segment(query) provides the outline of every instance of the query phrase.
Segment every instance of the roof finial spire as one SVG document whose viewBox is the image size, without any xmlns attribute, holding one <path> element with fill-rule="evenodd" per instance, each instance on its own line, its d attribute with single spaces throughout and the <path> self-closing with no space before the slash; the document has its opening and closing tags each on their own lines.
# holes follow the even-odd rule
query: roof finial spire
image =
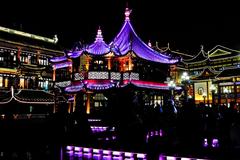
<svg viewBox="0 0 240 160">
<path fill-rule="evenodd" d="M 97 35 L 96 36 L 95 41 L 103 41 L 102 31 L 101 30 L 100 26 L 99 26 L 97 31 Z"/>
<path fill-rule="evenodd" d="M 170 43 L 168 41 L 167 46 L 167 48 L 170 49 Z"/>
<path fill-rule="evenodd" d="M 149 45 L 147 46 L 152 47 L 151 41 L 149 39 L 148 44 Z"/>
<path fill-rule="evenodd" d="M 130 21 L 130 18 L 129 17 L 132 11 L 132 9 L 131 11 L 128 7 L 128 3 L 126 4 L 125 15 L 125 21 Z"/>
<path fill-rule="evenodd" d="M 201 47 L 201 51 L 205 50 L 204 49 L 204 46 L 203 45 L 199 46 Z"/>
</svg>

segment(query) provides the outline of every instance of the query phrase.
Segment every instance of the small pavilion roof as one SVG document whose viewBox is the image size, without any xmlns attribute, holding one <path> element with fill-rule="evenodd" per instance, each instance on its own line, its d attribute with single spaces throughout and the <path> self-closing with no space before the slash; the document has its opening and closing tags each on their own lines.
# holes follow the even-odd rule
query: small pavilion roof
<svg viewBox="0 0 240 160">
<path fill-rule="evenodd" d="M 200 52 L 195 56 L 192 58 L 188 59 L 184 59 L 182 62 L 186 64 L 199 63 L 200 62 L 207 61 L 209 58 L 208 52 L 207 54 L 204 50 L 203 46 L 202 44 Z"/>
<path fill-rule="evenodd" d="M 158 42 L 156 42 L 154 47 L 152 44 L 152 47 L 150 47 L 160 52 L 165 55 L 170 55 L 174 57 L 179 58 L 181 57 L 184 61 L 184 59 L 189 59 L 195 57 L 186 53 L 181 52 L 176 50 L 172 50 L 170 47 L 170 43 L 167 43 L 167 47 L 159 47 Z"/>
<path fill-rule="evenodd" d="M 215 79 L 216 76 L 218 72 L 214 72 L 214 71 L 208 68 L 206 68 L 199 74 L 197 74 L 199 75 L 191 78 L 193 80 L 200 80 L 211 79 Z"/>
<path fill-rule="evenodd" d="M 104 42 L 101 29 L 100 30 L 100 26 L 97 32 L 96 39 L 95 37 L 95 42 L 87 47 L 86 50 L 88 54 L 98 55 L 102 55 L 106 54 L 110 52 L 110 46 Z"/>
<path fill-rule="evenodd" d="M 240 55 L 240 51 L 239 51 L 232 49 L 226 47 L 221 45 L 217 45 L 209 51 L 209 59 L 212 61 L 216 61 L 220 59 L 228 59 L 234 57 L 239 57 Z"/>
</svg>

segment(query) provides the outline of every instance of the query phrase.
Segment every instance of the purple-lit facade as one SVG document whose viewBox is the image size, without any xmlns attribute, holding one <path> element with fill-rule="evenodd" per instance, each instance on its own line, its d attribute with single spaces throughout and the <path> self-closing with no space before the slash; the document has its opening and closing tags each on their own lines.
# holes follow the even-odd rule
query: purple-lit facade
<svg viewBox="0 0 240 160">
<path fill-rule="evenodd" d="M 108 44 L 103 39 L 102 31 L 99 26 L 95 40 L 92 44 L 75 46 L 72 50 L 68 51 L 65 57 L 55 57 L 51 59 L 54 72 L 54 77 L 56 86 L 60 87 L 70 98 L 75 97 L 72 101 L 69 102 L 69 112 L 74 111 L 75 109 L 75 103 L 76 93 L 80 92 L 84 93 L 84 104 L 86 107 L 89 114 L 91 109 L 102 107 L 106 103 L 108 98 L 102 94 L 107 90 L 121 88 L 131 85 L 138 89 L 144 90 L 145 89 L 154 90 L 154 94 L 152 94 L 148 105 L 154 105 L 156 102 L 163 103 L 163 94 L 168 93 L 169 87 L 165 81 L 168 74 L 168 68 L 170 64 L 178 63 L 178 59 L 173 58 L 169 55 L 163 54 L 155 50 L 146 44 L 138 37 L 131 24 L 129 16 L 132 11 L 126 8 L 125 13 L 125 21 L 120 31 L 114 39 Z M 69 79 L 64 81 L 61 78 L 59 70 L 64 70 L 64 73 L 68 73 Z M 176 89 L 180 89 L 178 86 Z"/>
</svg>

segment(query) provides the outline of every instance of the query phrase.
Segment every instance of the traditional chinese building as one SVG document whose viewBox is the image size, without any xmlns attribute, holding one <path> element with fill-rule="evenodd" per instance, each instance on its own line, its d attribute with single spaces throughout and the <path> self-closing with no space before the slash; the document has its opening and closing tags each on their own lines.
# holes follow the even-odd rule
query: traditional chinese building
<svg viewBox="0 0 240 160">
<path fill-rule="evenodd" d="M 64 90 L 69 97 L 72 97 L 68 100 L 73 102 L 69 104 L 69 112 L 74 111 L 77 93 L 82 92 L 83 94 L 83 102 L 86 107 L 86 112 L 90 114 L 90 110 L 94 111 L 96 109 L 106 106 L 109 98 L 105 96 L 104 92 L 111 89 L 123 88 L 131 85 L 135 87 L 136 91 L 141 89 L 149 92 L 145 96 L 145 105 L 155 105 L 155 103 L 164 104 L 164 94 L 168 93 L 169 87 L 167 83 L 164 83 L 168 74 L 169 65 L 178 62 L 178 58 L 174 58 L 170 55 L 164 54 L 155 50 L 143 42 L 138 36 L 134 30 L 130 21 L 130 15 L 131 11 L 126 7 L 125 14 L 125 20 L 123 25 L 116 37 L 108 44 L 104 41 L 101 28 L 99 28 L 94 42 L 88 45 L 82 44 L 77 44 L 64 56 L 51 58 L 52 65 L 55 75 L 55 84 Z"/>
<path fill-rule="evenodd" d="M 181 72 L 185 71 L 188 72 L 191 80 L 191 85 L 189 84 L 190 87 L 193 91 L 191 95 L 195 98 L 195 102 L 198 103 L 203 102 L 210 105 L 214 100 L 215 104 L 225 104 L 229 105 L 230 102 L 240 102 L 240 78 L 239 73 L 240 61 L 239 54 L 240 56 L 240 51 L 232 49 L 219 45 L 218 45 L 213 48 L 207 52 L 205 52 L 202 46 L 199 53 L 192 58 L 185 59 L 180 63 L 178 65 L 178 71 Z"/>
<path fill-rule="evenodd" d="M 20 111 L 24 108 L 19 106 L 24 106 L 29 110 L 38 104 L 47 106 L 52 105 L 50 110 L 53 110 L 53 104 L 54 98 L 53 93 L 50 93 L 50 91 L 53 86 L 53 73 L 52 69 L 49 65 L 49 59 L 55 56 L 60 56 L 64 54 L 56 43 L 58 41 L 56 36 L 52 39 L 28 33 L 16 30 L 3 27 L 0 27 L 0 93 L 0 101 L 1 109 L 3 109 L 3 106 L 16 105 L 20 108 L 16 109 Z"/>
</svg>

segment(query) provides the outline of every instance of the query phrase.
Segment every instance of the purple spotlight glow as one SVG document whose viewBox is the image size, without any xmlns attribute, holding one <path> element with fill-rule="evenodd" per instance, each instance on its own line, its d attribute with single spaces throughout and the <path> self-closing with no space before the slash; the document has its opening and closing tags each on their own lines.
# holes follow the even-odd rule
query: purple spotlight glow
<svg viewBox="0 0 240 160">
<path fill-rule="evenodd" d="M 137 153 L 137 158 L 141 158 L 142 159 L 146 158 L 146 154 L 141 153 Z"/>
<path fill-rule="evenodd" d="M 110 155 L 112 151 L 108 150 L 103 150 L 103 154 L 108 155 Z"/>
<path fill-rule="evenodd" d="M 172 156 L 166 156 L 166 160 L 177 160 L 177 158 Z"/>
<path fill-rule="evenodd" d="M 66 149 L 67 150 L 69 151 L 73 150 L 73 146 L 67 146 Z"/>
<path fill-rule="evenodd" d="M 207 138 L 205 138 L 203 144 L 204 147 L 208 147 L 208 142 Z"/>
<path fill-rule="evenodd" d="M 98 153 L 98 154 L 102 151 L 99 149 L 93 149 L 93 153 Z"/>
<path fill-rule="evenodd" d="M 92 158 L 92 153 L 83 153 L 83 157 L 86 158 Z"/>
<path fill-rule="evenodd" d="M 123 157 L 113 157 L 112 160 L 123 160 Z"/>
<path fill-rule="evenodd" d="M 133 153 L 131 152 L 125 152 L 124 156 L 125 154 L 125 157 L 131 157 L 129 158 L 133 157 Z"/>
<path fill-rule="evenodd" d="M 74 148 L 75 153 L 77 150 L 77 152 L 82 151 L 82 147 L 74 147 Z"/>
<path fill-rule="evenodd" d="M 159 156 L 159 160 L 165 160 L 165 156 L 161 154 Z"/>
<path fill-rule="evenodd" d="M 122 152 L 118 151 L 114 151 L 111 153 L 115 156 L 118 156 L 122 155 Z"/>
<path fill-rule="evenodd" d="M 212 147 L 214 148 L 219 147 L 219 143 L 218 139 L 214 138 L 213 140 L 212 138 Z"/>
<path fill-rule="evenodd" d="M 154 132 L 152 130 L 150 133 L 151 138 L 154 134 Z"/>
<path fill-rule="evenodd" d="M 161 128 L 159 131 L 159 136 L 162 137 L 163 136 L 163 132 Z"/>
<path fill-rule="evenodd" d="M 103 160 L 112 160 L 112 156 L 110 155 L 103 155 Z"/>
<path fill-rule="evenodd" d="M 92 156 L 94 160 L 102 160 L 102 155 L 100 154 L 93 154 L 93 156 Z"/>
<path fill-rule="evenodd" d="M 91 152 L 92 150 L 92 148 L 83 148 L 83 152 Z"/>
</svg>

